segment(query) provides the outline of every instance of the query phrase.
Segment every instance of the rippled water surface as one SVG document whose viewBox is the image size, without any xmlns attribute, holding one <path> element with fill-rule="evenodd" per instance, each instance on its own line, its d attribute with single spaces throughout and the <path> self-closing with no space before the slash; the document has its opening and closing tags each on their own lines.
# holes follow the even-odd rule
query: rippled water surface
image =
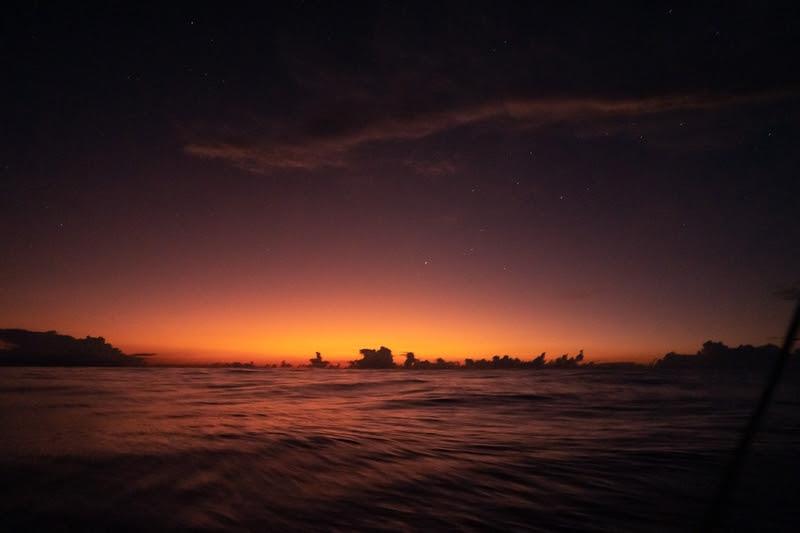
<svg viewBox="0 0 800 533">
<path fill-rule="evenodd" d="M 184 529 L 233 530 L 320 530 L 385 529 L 686 531 L 696 528 L 718 480 L 723 463 L 754 402 L 760 378 L 712 375 L 665 374 L 652 371 L 590 370 L 524 372 L 181 369 L 62 369 L 0 368 L 0 471 L 3 475 L 0 529 L 16 531 L 38 529 L 141 530 Z M 735 504 L 726 516 L 732 529 L 796 529 L 800 455 L 799 379 L 793 374 L 783 385 L 746 467 Z"/>
</svg>

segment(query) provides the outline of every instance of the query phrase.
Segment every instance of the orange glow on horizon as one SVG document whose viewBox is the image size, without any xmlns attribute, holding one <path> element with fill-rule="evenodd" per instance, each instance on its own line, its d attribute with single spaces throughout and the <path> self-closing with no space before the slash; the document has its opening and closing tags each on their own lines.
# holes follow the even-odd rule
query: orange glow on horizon
<svg viewBox="0 0 800 533">
<path fill-rule="evenodd" d="M 575 276 L 565 268 L 547 269 L 533 277 L 512 271 L 499 276 L 478 265 L 467 269 L 458 263 L 404 264 L 388 259 L 378 264 L 357 256 L 340 259 L 331 251 L 331 258 L 250 265 L 246 260 L 220 265 L 205 257 L 200 271 L 184 263 L 134 270 L 125 277 L 100 277 L 90 269 L 68 283 L 60 279 L 47 283 L 21 283 L 5 294 L 9 303 L 0 309 L 0 325 L 41 331 L 52 329 L 75 336 L 102 336 L 128 353 L 154 352 L 160 355 L 153 362 L 252 360 L 258 362 L 305 362 L 318 350 L 329 362 L 356 360 L 359 348 L 388 346 L 396 356 L 410 350 L 425 360 L 440 357 L 450 360 L 487 357 L 498 354 L 530 359 L 545 351 L 550 358 L 584 349 L 588 361 L 652 360 L 671 350 L 693 352 L 707 339 L 723 340 L 731 344 L 767 342 L 764 331 L 780 335 L 785 319 L 781 306 L 770 300 L 745 308 L 732 306 L 721 319 L 718 301 L 710 300 L 686 307 L 684 294 L 674 291 L 654 301 L 652 291 L 621 281 L 611 288 L 586 295 L 572 289 Z"/>
<path fill-rule="evenodd" d="M 531 358 L 545 351 L 551 358 L 583 349 L 589 361 L 612 361 L 633 360 L 647 362 L 671 350 L 696 350 L 703 338 L 677 346 L 661 341 L 655 335 L 657 328 L 642 320 L 633 327 L 630 315 L 620 320 L 618 311 L 601 313 L 589 308 L 582 313 L 571 312 L 570 305 L 547 307 L 539 312 L 511 305 L 502 308 L 463 301 L 407 298 L 398 297 L 389 305 L 370 308 L 367 304 L 370 295 L 354 298 L 339 303 L 329 302 L 282 301 L 271 306 L 242 300 L 235 302 L 219 301 L 213 308 L 195 305 L 162 304 L 160 310 L 117 312 L 109 316 L 98 314 L 89 319 L 76 314 L 53 313 L 46 323 L 55 325 L 60 332 L 77 336 L 100 335 L 128 353 L 154 352 L 159 355 L 151 361 L 157 363 L 251 360 L 260 363 L 286 361 L 303 364 L 318 350 L 331 362 L 344 362 L 358 358 L 358 350 L 363 347 L 388 346 L 396 356 L 411 350 L 420 358 L 458 360 L 508 354 L 519 358 Z M 33 329 L 46 329 L 32 322 L 17 325 Z"/>
</svg>

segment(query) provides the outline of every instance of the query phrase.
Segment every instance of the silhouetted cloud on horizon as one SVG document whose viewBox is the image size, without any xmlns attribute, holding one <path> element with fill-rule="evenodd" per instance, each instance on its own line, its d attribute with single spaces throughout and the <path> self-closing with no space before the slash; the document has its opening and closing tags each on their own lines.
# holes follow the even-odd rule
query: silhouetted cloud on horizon
<svg viewBox="0 0 800 533">
<path fill-rule="evenodd" d="M 143 365 L 144 361 L 138 357 L 127 355 L 117 348 L 106 342 L 103 337 L 89 337 L 78 339 L 67 335 L 59 334 L 55 331 L 37 332 L 20 329 L 0 329 L 0 366 L 136 366 Z"/>
<path fill-rule="evenodd" d="M 681 354 L 670 352 L 655 362 L 655 369 L 690 369 L 701 370 L 706 369 L 736 371 L 762 371 L 774 363 L 780 353 L 780 348 L 772 343 L 760 346 L 746 345 L 741 345 L 735 348 L 730 347 L 721 342 L 709 340 L 705 342 L 700 350 L 695 354 Z M 799 355 L 795 350 L 794 357 Z"/>
</svg>

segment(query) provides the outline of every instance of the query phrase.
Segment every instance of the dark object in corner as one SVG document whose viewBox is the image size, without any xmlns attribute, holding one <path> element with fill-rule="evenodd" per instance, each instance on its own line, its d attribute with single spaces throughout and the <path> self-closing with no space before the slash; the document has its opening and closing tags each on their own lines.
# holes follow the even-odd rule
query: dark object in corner
<svg viewBox="0 0 800 533">
<path fill-rule="evenodd" d="M 782 346 L 774 363 L 764 388 L 757 404 L 741 436 L 731 460 L 724 474 L 718 490 L 706 516 L 702 531 L 715 531 L 719 530 L 724 509 L 728 505 L 735 488 L 750 447 L 773 396 L 791 352 L 800 324 L 800 299 L 798 299 Z"/>
</svg>

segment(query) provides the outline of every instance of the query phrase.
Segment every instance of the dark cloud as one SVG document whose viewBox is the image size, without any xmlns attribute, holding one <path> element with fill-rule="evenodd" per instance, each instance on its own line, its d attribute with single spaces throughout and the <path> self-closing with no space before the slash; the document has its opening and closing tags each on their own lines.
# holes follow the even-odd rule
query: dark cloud
<svg viewBox="0 0 800 533">
<path fill-rule="evenodd" d="M 309 122 L 315 125 L 289 139 L 276 136 L 234 139 L 211 135 L 206 138 L 198 138 L 185 145 L 186 152 L 192 156 L 222 160 L 246 171 L 260 173 L 276 168 L 305 169 L 346 166 L 354 153 L 361 147 L 374 143 L 414 141 L 451 130 L 476 124 L 501 122 L 509 128 L 536 128 L 562 123 L 586 124 L 635 119 L 644 121 L 670 113 L 685 112 L 712 112 L 719 109 L 751 105 L 787 97 L 785 92 L 764 92 L 742 95 L 705 95 L 693 94 L 621 99 L 597 98 L 520 98 L 495 100 L 438 111 L 409 114 L 378 116 L 367 122 L 354 123 L 319 120 Z M 448 173 L 452 169 L 444 162 L 417 166 L 422 173 Z"/>
<path fill-rule="evenodd" d="M 136 366 L 145 364 L 140 357 L 125 354 L 117 348 L 106 342 L 103 337 L 88 337 L 79 339 L 53 331 L 37 332 L 18 329 L 0 329 L 0 366 Z"/>
<path fill-rule="evenodd" d="M 456 163 L 450 159 L 444 158 L 439 160 L 426 160 L 408 159 L 404 161 L 404 165 L 413 170 L 417 174 L 436 177 L 443 176 L 455 173 L 458 167 Z"/>
<path fill-rule="evenodd" d="M 778 290 L 774 291 L 773 295 L 779 299 L 792 301 L 800 299 L 800 283 L 791 286 L 782 288 Z"/>
</svg>

